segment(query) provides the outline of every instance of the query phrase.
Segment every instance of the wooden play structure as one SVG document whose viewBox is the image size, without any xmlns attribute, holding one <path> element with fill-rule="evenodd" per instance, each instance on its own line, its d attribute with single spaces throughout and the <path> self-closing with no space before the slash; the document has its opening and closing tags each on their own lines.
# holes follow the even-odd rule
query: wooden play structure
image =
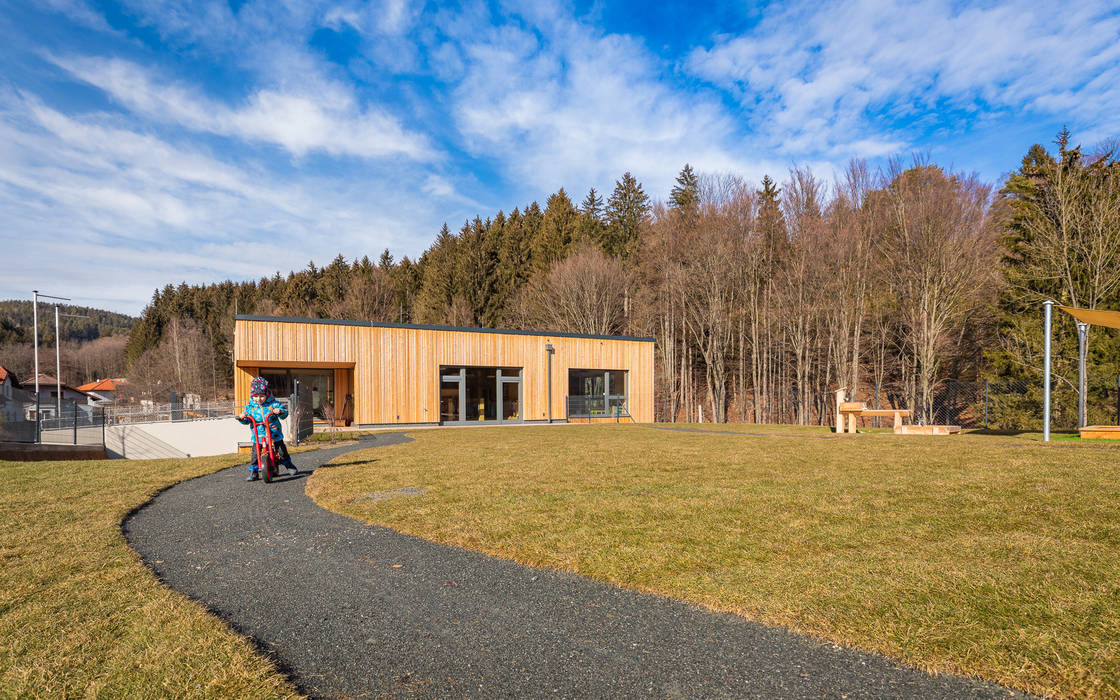
<svg viewBox="0 0 1120 700">
<path fill-rule="evenodd" d="M 841 387 L 837 392 L 836 433 L 846 432 L 851 433 L 857 433 L 856 423 L 858 418 L 865 417 L 893 417 L 893 430 L 895 434 L 907 435 L 912 434 L 935 435 L 946 435 L 960 433 L 960 426 L 940 425 L 906 425 L 902 419 L 911 417 L 911 411 L 904 409 L 868 409 L 866 402 L 848 400 L 846 394 L 846 388 Z"/>
</svg>

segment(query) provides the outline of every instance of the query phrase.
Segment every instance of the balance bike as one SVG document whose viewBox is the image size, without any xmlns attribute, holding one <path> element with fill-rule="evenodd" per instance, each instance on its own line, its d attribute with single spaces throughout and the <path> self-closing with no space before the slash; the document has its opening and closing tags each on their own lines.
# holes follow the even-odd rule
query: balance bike
<svg viewBox="0 0 1120 700">
<path fill-rule="evenodd" d="M 257 421 L 250 415 L 246 414 L 252 428 L 254 444 L 254 453 L 256 457 L 256 462 L 265 482 L 270 484 L 276 473 L 277 457 L 268 423 L 268 416 L 263 424 Z M 263 440 L 259 437 L 257 428 L 261 425 L 265 426 L 263 432 L 265 436 Z"/>
</svg>

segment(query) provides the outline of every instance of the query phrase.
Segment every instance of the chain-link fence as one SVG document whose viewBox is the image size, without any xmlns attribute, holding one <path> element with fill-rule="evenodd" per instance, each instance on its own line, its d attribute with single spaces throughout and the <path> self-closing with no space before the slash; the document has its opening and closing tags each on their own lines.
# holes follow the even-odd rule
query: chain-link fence
<svg viewBox="0 0 1120 700">
<path fill-rule="evenodd" d="M 988 380 L 970 381 L 944 380 L 934 386 L 927 404 L 911 398 L 916 393 L 913 387 L 891 384 L 863 388 L 852 399 L 866 403 L 868 409 L 910 411 L 906 423 L 952 425 L 970 429 L 988 429 L 998 431 L 1041 431 L 1043 421 L 1043 387 L 1040 380 Z M 836 391 L 813 392 L 802 399 L 793 388 L 788 394 L 755 397 L 751 391 L 741 400 L 733 396 L 728 400 L 727 419 L 731 422 L 754 422 L 786 424 L 834 425 L 836 412 Z M 1120 425 L 1120 388 L 1117 383 L 1090 381 L 1086 397 L 1086 425 Z M 1053 430 L 1075 430 L 1078 426 L 1078 394 L 1074 386 L 1056 377 L 1052 385 L 1051 402 L 1051 425 Z M 681 400 L 676 401 L 676 421 L 709 423 L 712 419 L 710 405 L 705 394 L 685 406 Z M 658 420 L 672 420 L 669 396 L 664 392 L 655 397 Z M 859 428 L 891 427 L 892 418 L 859 418 Z"/>
<path fill-rule="evenodd" d="M 933 386 L 928 404 L 909 398 L 913 391 L 897 385 L 884 385 L 857 399 L 874 409 L 901 409 L 910 411 L 909 423 L 919 424 L 953 425 L 971 429 L 986 429 L 1004 431 L 1041 430 L 1043 419 L 1043 388 L 1041 383 L 1024 380 L 984 380 L 968 382 L 945 380 Z M 1051 395 L 1051 425 L 1054 430 L 1075 430 L 1077 426 L 1077 391 L 1070 385 L 1054 382 Z M 1117 389 L 1103 384 L 1091 384 L 1087 396 L 1087 424 L 1110 424 L 1117 420 Z M 890 419 L 863 419 L 870 426 L 890 426 Z"/>
</svg>

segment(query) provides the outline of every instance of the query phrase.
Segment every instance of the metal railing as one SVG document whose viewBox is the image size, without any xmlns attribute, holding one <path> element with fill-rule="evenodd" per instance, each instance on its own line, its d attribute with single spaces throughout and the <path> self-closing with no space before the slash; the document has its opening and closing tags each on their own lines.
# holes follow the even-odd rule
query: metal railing
<svg viewBox="0 0 1120 700">
<path fill-rule="evenodd" d="M 628 404 L 626 396 L 587 395 L 589 396 L 567 396 L 567 419 L 571 420 L 603 418 L 613 418 L 617 421 L 622 418 L 629 418 Z"/>
<path fill-rule="evenodd" d="M 98 445 L 105 445 L 105 411 L 99 407 L 88 407 L 76 404 L 68 412 L 64 409 L 62 416 L 39 419 L 36 432 L 36 421 L 25 421 L 31 427 L 22 431 L 24 438 L 21 442 L 37 442 L 45 444 Z"/>
<path fill-rule="evenodd" d="M 107 420 L 110 425 L 137 423 L 192 421 L 235 416 L 239 407 L 234 401 L 212 401 L 190 406 L 178 403 L 144 405 L 130 404 L 116 405 L 107 407 Z"/>
</svg>

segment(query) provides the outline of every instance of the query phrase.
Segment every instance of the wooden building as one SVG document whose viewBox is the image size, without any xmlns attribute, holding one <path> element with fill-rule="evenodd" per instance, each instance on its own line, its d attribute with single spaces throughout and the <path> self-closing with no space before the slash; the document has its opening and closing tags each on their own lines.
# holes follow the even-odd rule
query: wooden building
<svg viewBox="0 0 1120 700">
<path fill-rule="evenodd" d="M 278 397 L 288 396 L 298 380 L 301 392 L 310 392 L 314 416 L 364 426 L 400 424 L 465 424 L 540 421 L 653 421 L 654 339 L 576 334 L 238 315 L 235 320 L 234 354 L 236 399 L 247 402 L 249 383 L 257 375 L 266 377 Z"/>
</svg>

